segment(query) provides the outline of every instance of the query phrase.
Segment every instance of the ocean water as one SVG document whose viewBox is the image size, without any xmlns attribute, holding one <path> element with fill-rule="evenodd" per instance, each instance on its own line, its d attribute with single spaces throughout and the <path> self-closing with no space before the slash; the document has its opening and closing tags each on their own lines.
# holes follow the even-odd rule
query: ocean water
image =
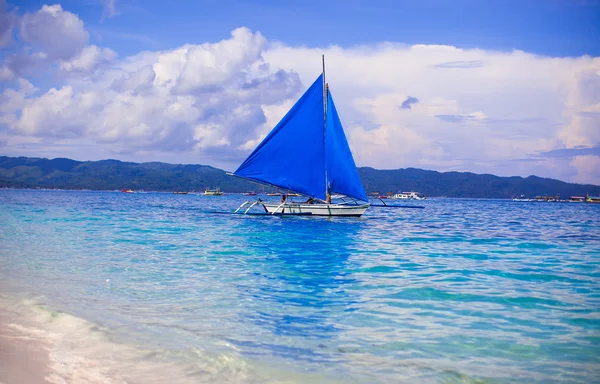
<svg viewBox="0 0 600 384">
<path fill-rule="evenodd" d="M 60 341 L 52 356 L 61 369 L 103 382 L 137 382 L 296 383 L 317 382 L 368 383 L 552 383 L 600 383 L 600 205 L 569 203 L 530 203 L 495 200 L 431 199 L 419 203 L 425 209 L 386 209 L 371 207 L 362 218 L 267 217 L 220 214 L 216 211 L 232 212 L 247 197 L 236 195 L 213 197 L 160 193 L 0 190 L 0 287 L 3 305 L 15 311 L 27 307 L 46 325 L 46 335 Z"/>
</svg>

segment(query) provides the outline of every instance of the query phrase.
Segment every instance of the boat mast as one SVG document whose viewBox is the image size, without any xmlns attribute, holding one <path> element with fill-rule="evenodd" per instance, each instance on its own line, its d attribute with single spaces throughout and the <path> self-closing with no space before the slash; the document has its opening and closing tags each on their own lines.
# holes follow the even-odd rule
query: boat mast
<svg viewBox="0 0 600 384">
<path fill-rule="evenodd" d="M 328 85 L 325 78 L 325 66 L 324 53 L 322 56 L 322 75 L 323 81 L 324 115 L 324 143 L 326 139 L 325 133 L 326 131 L 327 109 L 328 89 Z M 331 197 L 329 189 L 328 176 L 327 171 L 327 167 L 325 167 L 325 171 L 326 193 L 326 203 L 329 204 L 331 203 Z"/>
</svg>

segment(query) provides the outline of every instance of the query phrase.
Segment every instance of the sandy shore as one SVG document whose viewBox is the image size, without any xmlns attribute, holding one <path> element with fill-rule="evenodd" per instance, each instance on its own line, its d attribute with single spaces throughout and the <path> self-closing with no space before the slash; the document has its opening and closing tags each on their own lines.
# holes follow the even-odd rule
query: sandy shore
<svg viewBox="0 0 600 384">
<path fill-rule="evenodd" d="M 119 342 L 111 339 L 100 326 L 75 316 L 48 308 L 36 299 L 11 297 L 0 293 L 0 384 L 35 384 L 39 383 L 60 384 L 138 384 L 259 383 L 285 383 L 334 382 L 319 375 L 298 373 L 291 371 L 280 371 L 277 367 L 253 365 L 235 353 L 208 353 L 199 348 L 184 354 Z"/>
<path fill-rule="evenodd" d="M 49 364 L 50 360 L 49 354 L 50 348 L 50 343 L 42 337 L 36 336 L 31 324 L 24 324 L 24 319 L 14 312 L 6 309 L 0 309 L 0 383 L 5 384 L 25 384 L 50 383 L 46 378 L 50 372 Z"/>
<path fill-rule="evenodd" d="M 220 382 L 209 375 L 193 376 L 198 367 L 183 365 L 165 358 L 155 351 L 147 350 L 109 340 L 98 326 L 80 318 L 61 312 L 57 312 L 31 299 L 18 299 L 0 294 L 0 384 L 36 384 L 40 383 L 59 384 L 120 384 L 157 383 L 182 384 L 202 382 Z"/>
<path fill-rule="evenodd" d="M 195 359 L 188 360 L 172 359 L 162 351 L 150 350 L 110 340 L 99 326 L 69 314 L 53 310 L 33 299 L 17 298 L 0 294 L 0 384 L 36 384 L 40 383 L 59 384 L 150 384 L 227 383 L 264 382 L 266 381 L 247 380 L 248 374 L 242 360 L 232 365 L 230 358 L 211 357 L 198 354 Z"/>
<path fill-rule="evenodd" d="M 105 361 L 96 359 L 93 353 L 100 340 L 97 334 L 89 331 L 94 326 L 81 319 L 65 314 L 56 312 L 36 303 L 32 300 L 14 298 L 0 295 L 0 384 L 30 384 L 45 383 L 56 384 L 79 383 L 93 384 L 100 383 L 126 383 L 118 374 L 105 370 Z M 111 356 L 110 345 L 107 345 L 100 357 Z"/>
</svg>

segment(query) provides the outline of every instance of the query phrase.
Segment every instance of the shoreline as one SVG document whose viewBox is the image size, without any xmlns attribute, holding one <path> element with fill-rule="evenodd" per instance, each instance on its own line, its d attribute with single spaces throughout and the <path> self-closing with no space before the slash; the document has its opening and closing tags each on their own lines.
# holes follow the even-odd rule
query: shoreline
<svg viewBox="0 0 600 384">
<path fill-rule="evenodd" d="M 108 383 L 112 384 L 133 383 L 136 376 L 126 377 L 121 374 L 119 366 L 112 363 L 126 361 L 129 365 L 140 357 L 140 353 L 127 346 L 109 342 L 96 325 L 66 313 L 52 310 L 41 304 L 39 300 L 0 293 L 0 384 L 53 384 L 82 383 L 93 384 Z"/>
<path fill-rule="evenodd" d="M 51 374 L 50 364 L 50 355 L 51 343 L 39 335 L 36 335 L 35 329 L 15 312 L 3 307 L 0 310 L 0 383 L 4 384 L 23 383 L 31 384 L 44 383 L 52 383 L 46 379 Z"/>
<path fill-rule="evenodd" d="M 114 339 L 101 326 L 67 313 L 53 310 L 43 305 L 42 300 L 10 295 L 0 292 L 0 384 L 64 384 L 77 383 L 96 384 L 163 383 L 176 384 L 209 383 L 337 383 L 338 381 L 321 375 L 280 370 L 276 367 L 258 365 L 234 353 L 210 353 L 199 346 L 188 353 L 175 353 L 165 350 L 124 343 Z"/>
</svg>

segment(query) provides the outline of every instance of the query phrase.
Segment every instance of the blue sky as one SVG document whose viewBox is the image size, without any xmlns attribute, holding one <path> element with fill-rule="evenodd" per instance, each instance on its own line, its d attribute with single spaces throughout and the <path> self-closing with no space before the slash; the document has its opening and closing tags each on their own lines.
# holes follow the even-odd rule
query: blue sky
<svg viewBox="0 0 600 384">
<path fill-rule="evenodd" d="M 0 154 L 71 158 L 82 160 L 113 158 L 129 161 L 156 161 L 208 164 L 233 171 L 320 73 L 320 54 L 326 54 L 330 85 L 358 166 L 388 169 L 405 167 L 527 176 L 532 174 L 576 182 L 600 184 L 600 0 L 453 0 L 393 1 L 334 0 L 328 1 L 225 0 L 183 1 L 102 0 L 22 1 L 0 0 Z"/>
<path fill-rule="evenodd" d="M 412 1 L 390 0 L 314 0 L 292 1 L 268 0 L 183 0 L 175 2 L 166 0 L 117 0 L 115 4 L 118 14 L 112 18 L 103 17 L 102 1 L 83 0 L 66 0 L 59 3 L 84 20 L 89 30 L 100 34 L 104 43 L 123 55 L 135 54 L 142 49 L 168 49 L 188 43 L 199 43 L 218 40 L 237 27 L 244 26 L 287 44 L 317 46 L 333 45 L 350 46 L 388 41 L 412 44 L 446 44 L 464 48 L 479 48 L 499 50 L 518 49 L 543 55 L 558 56 L 600 55 L 600 0 L 430 0 Z M 11 2 L 24 11 L 34 11 L 51 2 L 27 1 Z"/>
</svg>

